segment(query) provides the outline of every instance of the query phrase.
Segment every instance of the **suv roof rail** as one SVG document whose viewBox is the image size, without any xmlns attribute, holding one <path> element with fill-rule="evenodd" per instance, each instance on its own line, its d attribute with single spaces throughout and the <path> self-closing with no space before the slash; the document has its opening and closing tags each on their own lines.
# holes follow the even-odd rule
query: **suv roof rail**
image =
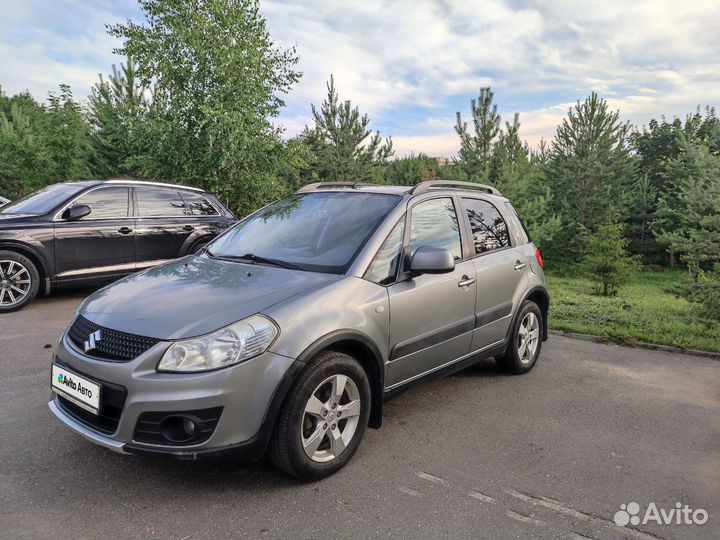
<svg viewBox="0 0 720 540">
<path fill-rule="evenodd" d="M 376 186 L 376 184 L 365 183 L 361 182 L 337 181 L 335 182 L 319 182 L 308 184 L 302 187 L 295 192 L 298 193 L 303 193 L 313 191 L 320 189 L 328 188 L 341 187 L 349 187 L 355 189 L 359 187 L 370 186 Z"/>
<path fill-rule="evenodd" d="M 409 192 L 411 194 L 419 194 L 429 191 L 434 188 L 446 188 L 450 189 L 454 188 L 459 189 L 472 189 L 481 191 L 498 196 L 502 196 L 499 190 L 489 185 L 469 182 L 450 180 L 431 180 L 421 182 L 413 187 Z"/>
<path fill-rule="evenodd" d="M 108 184 L 126 184 L 141 185 L 165 187 L 169 187 L 173 188 L 189 190 L 203 193 L 206 191 L 200 188 L 199 188 L 177 184 L 147 181 L 131 179 L 108 179 L 101 182 Z"/>
</svg>

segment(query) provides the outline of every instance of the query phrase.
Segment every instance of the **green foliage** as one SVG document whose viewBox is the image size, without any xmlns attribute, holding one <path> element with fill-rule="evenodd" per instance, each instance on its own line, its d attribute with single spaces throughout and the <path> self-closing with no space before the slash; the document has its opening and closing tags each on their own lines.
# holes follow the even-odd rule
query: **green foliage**
<svg viewBox="0 0 720 540">
<path fill-rule="evenodd" d="M 270 37 L 256 0 L 140 0 L 145 20 L 143 24 L 131 22 L 110 26 L 110 34 L 123 40 L 124 44 L 117 52 L 128 56 L 137 63 L 137 76 L 142 87 L 153 85 L 152 104 L 144 118 L 140 147 L 145 150 L 134 159 L 140 173 L 146 177 L 199 185 L 217 193 L 240 214 L 245 214 L 288 190 L 288 185 L 276 176 L 283 153 L 278 131 L 267 119 L 277 115 L 283 103 L 280 94 L 287 92 L 301 75 L 293 69 L 298 60 L 294 49 L 284 50 L 276 47 Z"/>
<path fill-rule="evenodd" d="M 595 279 L 601 286 L 602 293 L 605 297 L 612 293 L 616 293 L 618 287 L 627 281 L 629 274 L 638 269 L 639 265 L 636 258 L 628 254 L 627 249 L 628 242 L 624 237 L 624 226 L 620 224 L 607 222 L 598 226 L 596 232 L 587 237 L 587 254 L 582 264 L 584 271 Z"/>
<path fill-rule="evenodd" d="M 583 254 L 585 236 L 595 231 L 600 223 L 621 221 L 625 217 L 629 190 L 635 174 L 636 166 L 628 143 L 629 125 L 620 121 L 619 112 L 610 112 L 606 101 L 592 93 L 585 101 L 579 102 L 570 110 L 560 126 L 553 141 L 547 171 L 551 187 L 557 196 L 552 209 L 563 217 L 563 229 L 557 253 L 566 258 L 578 260 Z"/>
<path fill-rule="evenodd" d="M 398 185 L 411 186 L 423 181 L 431 180 L 439 178 L 438 171 L 440 168 L 436 160 L 422 153 L 420 154 L 398 159 L 391 161 L 385 169 L 384 176 L 385 183 L 392 185 Z"/>
<path fill-rule="evenodd" d="M 716 263 L 712 271 L 706 272 L 700 272 L 697 278 L 686 290 L 686 295 L 688 299 L 701 307 L 700 313 L 708 319 L 720 320 L 720 263 Z"/>
<path fill-rule="evenodd" d="M 679 129 L 676 133 L 680 150 L 678 155 L 664 163 L 662 175 L 669 181 L 674 181 L 674 187 L 661 197 L 654 226 L 660 241 L 670 246 L 674 253 L 679 253 L 694 279 L 698 277 L 703 269 L 707 269 L 720 260 L 720 155 L 710 150 L 716 138 L 720 139 L 720 127 L 715 127 L 702 141 L 692 140 L 685 131 Z"/>
<path fill-rule="evenodd" d="M 457 111 L 455 131 L 460 138 L 461 146 L 459 152 L 459 158 L 458 165 L 470 179 L 485 183 L 488 179 L 495 138 L 499 135 L 501 118 L 497 111 L 497 106 L 493 103 L 494 95 L 490 87 L 480 89 L 478 98 L 471 100 L 472 131 L 468 127 L 467 122 L 463 122 L 461 113 Z"/>
<path fill-rule="evenodd" d="M 150 89 L 140 84 L 136 77 L 136 65 L 129 59 L 126 64 L 122 64 L 119 71 L 112 65 L 113 73 L 105 80 L 102 76 L 92 89 L 92 93 L 89 100 L 88 119 L 92 128 L 92 143 L 96 156 L 96 168 L 101 176 L 106 177 L 132 175 L 136 173 L 138 168 L 133 163 L 137 155 L 143 152 L 140 135 L 143 130 L 143 123 L 150 105 L 146 97 Z"/>
<path fill-rule="evenodd" d="M 357 107 L 353 107 L 349 100 L 340 102 L 332 75 L 327 84 L 327 95 L 319 110 L 312 104 L 311 108 L 315 125 L 311 128 L 306 126 L 301 136 L 302 140 L 310 149 L 314 158 L 311 163 L 311 174 L 320 180 L 335 181 L 370 181 L 379 178 L 378 169 L 386 165 L 389 158 L 393 155 L 392 142 L 390 138 L 383 141 L 378 132 L 373 133 L 369 128 L 370 120 L 366 114 L 361 115 Z"/>
</svg>

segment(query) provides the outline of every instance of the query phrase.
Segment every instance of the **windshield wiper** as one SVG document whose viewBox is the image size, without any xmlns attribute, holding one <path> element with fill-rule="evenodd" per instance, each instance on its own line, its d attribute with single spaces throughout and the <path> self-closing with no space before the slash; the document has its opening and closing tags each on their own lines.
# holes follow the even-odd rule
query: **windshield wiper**
<svg viewBox="0 0 720 540">
<path fill-rule="evenodd" d="M 215 254 L 208 251 L 207 252 L 211 257 L 216 258 L 248 263 L 255 264 L 261 264 L 270 265 L 287 269 L 296 270 L 302 270 L 302 268 L 298 265 L 291 263 L 274 259 L 267 258 L 250 253 L 240 256 L 235 255 Z"/>
</svg>

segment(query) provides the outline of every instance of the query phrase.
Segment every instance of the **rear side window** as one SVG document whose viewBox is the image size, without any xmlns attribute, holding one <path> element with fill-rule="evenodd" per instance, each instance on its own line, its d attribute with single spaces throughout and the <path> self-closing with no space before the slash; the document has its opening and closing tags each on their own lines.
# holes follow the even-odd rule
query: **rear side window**
<svg viewBox="0 0 720 540">
<path fill-rule="evenodd" d="M 376 255 L 369 267 L 365 275 L 365 279 L 383 285 L 387 285 L 395 282 L 400 262 L 405 220 L 404 216 L 396 225 L 390 233 Z"/>
<path fill-rule="evenodd" d="M 505 202 L 506 206 L 510 213 L 509 225 L 513 234 L 514 234 L 518 244 L 526 244 L 531 241 L 529 233 L 516 211 L 510 202 Z"/>
<path fill-rule="evenodd" d="M 190 210 L 193 215 L 201 216 L 218 215 L 216 210 L 205 197 L 198 193 L 182 192 L 180 194 L 186 205 Z"/>
<path fill-rule="evenodd" d="M 507 224 L 495 206 L 488 202 L 480 199 L 463 198 L 463 202 L 465 207 L 472 230 L 475 253 L 479 254 L 506 247 L 511 245 Z"/>
<path fill-rule="evenodd" d="M 74 204 L 83 204 L 90 207 L 91 213 L 82 220 L 112 219 L 125 218 L 129 216 L 129 190 L 125 187 L 112 187 L 96 189 L 85 194 L 78 198 Z"/>
<path fill-rule="evenodd" d="M 452 200 L 448 198 L 438 198 L 420 203 L 412 208 L 410 234 L 410 243 L 411 253 L 414 254 L 416 249 L 423 246 L 439 247 L 448 249 L 457 260 L 462 258 L 460 235 L 457 217 Z"/>
<path fill-rule="evenodd" d="M 144 187 L 136 187 L 136 192 L 138 207 L 138 212 L 140 217 L 184 217 L 192 215 L 192 211 L 180 195 L 178 191 L 171 189 Z"/>
</svg>

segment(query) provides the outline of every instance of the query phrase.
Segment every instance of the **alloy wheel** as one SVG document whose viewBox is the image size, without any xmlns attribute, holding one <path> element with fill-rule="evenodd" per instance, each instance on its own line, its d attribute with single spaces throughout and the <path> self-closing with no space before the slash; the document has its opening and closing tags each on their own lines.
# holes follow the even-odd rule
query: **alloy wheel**
<svg viewBox="0 0 720 540">
<path fill-rule="evenodd" d="M 31 277 L 27 268 L 16 261 L 10 260 L 0 260 L 0 306 L 13 306 L 23 301 L 30 291 L 31 285 Z"/>
<path fill-rule="evenodd" d="M 305 406 L 301 422 L 302 446 L 307 456 L 314 461 L 320 463 L 330 461 L 339 456 L 349 445 L 357 430 L 362 405 L 359 391 L 355 382 L 349 376 L 338 374 L 327 378 L 316 387 Z"/>
<path fill-rule="evenodd" d="M 533 312 L 528 312 L 521 322 L 518 332 L 518 355 L 523 364 L 527 364 L 531 362 L 537 349 L 539 341 L 539 321 L 537 316 Z"/>
</svg>

